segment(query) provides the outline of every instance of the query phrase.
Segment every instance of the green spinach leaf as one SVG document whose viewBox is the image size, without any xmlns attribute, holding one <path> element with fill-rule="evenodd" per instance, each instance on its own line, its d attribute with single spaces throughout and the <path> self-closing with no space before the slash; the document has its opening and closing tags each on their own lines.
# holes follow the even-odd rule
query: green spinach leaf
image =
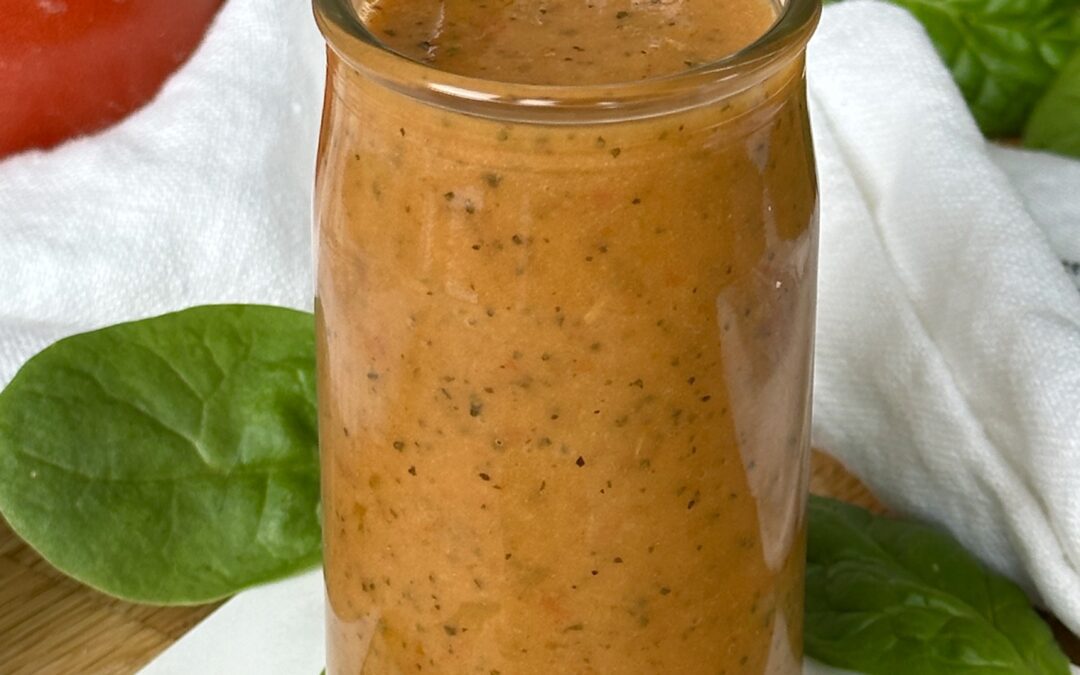
<svg viewBox="0 0 1080 675">
<path fill-rule="evenodd" d="M 311 314 L 267 306 L 203 306 L 71 337 L 50 346 L 26 363 L 0 397 L 0 509 L 14 530 L 58 569 L 98 590 L 133 601 L 169 604 L 203 603 L 314 565 L 320 560 L 320 538 L 313 324 Z"/>
<path fill-rule="evenodd" d="M 1068 661 L 1057 646 L 1048 627 L 1032 609 L 1022 591 L 1010 581 L 987 570 L 950 537 L 926 525 L 874 516 L 856 507 L 815 496 L 810 501 L 805 640 L 808 654 L 827 664 L 875 675 L 953 675 L 998 673 L 1005 674 L 1055 675 L 1068 673 Z"/>
<path fill-rule="evenodd" d="M 939 53 L 950 69 L 981 129 L 988 136 L 1014 136 L 1020 133 L 1031 110 L 1080 41 L 1080 11 L 1075 0 L 892 0 L 910 11 L 922 22 Z"/>
<path fill-rule="evenodd" d="M 1025 145 L 1035 148 L 1044 149 L 1080 158 L 1080 49 L 1075 54 L 1062 70 L 1046 95 L 1037 103 L 1025 129 L 1024 139 Z"/>
<path fill-rule="evenodd" d="M 909 10 L 923 25 L 938 52 L 949 68 L 983 133 L 991 137 L 1015 136 L 1020 133 L 1034 106 L 1072 53 L 1080 49 L 1080 5 L 1074 0 L 888 0 Z M 839 0 L 823 0 L 826 5 Z"/>
</svg>

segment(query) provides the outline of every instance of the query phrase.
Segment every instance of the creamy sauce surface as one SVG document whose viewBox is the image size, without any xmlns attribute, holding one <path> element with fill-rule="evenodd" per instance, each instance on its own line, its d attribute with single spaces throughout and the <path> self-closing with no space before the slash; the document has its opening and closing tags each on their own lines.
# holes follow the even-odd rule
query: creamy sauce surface
<svg viewBox="0 0 1080 675">
<path fill-rule="evenodd" d="M 766 32 L 777 16 L 773 6 L 765 0 L 374 0 L 360 5 L 357 11 L 375 36 L 394 51 L 448 72 L 500 81 L 544 85 L 581 85 L 626 82 L 677 73 L 727 56 L 745 47 Z"/>
<path fill-rule="evenodd" d="M 389 90 L 331 54 L 317 193 L 319 406 L 330 675 L 370 675 L 792 675 L 800 671 L 810 377 L 816 259 L 816 197 L 800 59 L 767 81 L 713 105 L 647 119 L 555 126 L 509 122 L 444 110 Z M 642 79 L 677 72 L 741 48 L 767 30 L 775 15 L 760 1 L 380 0 L 359 7 L 372 30 L 397 51 L 455 73 L 533 84 L 591 84 Z"/>
</svg>

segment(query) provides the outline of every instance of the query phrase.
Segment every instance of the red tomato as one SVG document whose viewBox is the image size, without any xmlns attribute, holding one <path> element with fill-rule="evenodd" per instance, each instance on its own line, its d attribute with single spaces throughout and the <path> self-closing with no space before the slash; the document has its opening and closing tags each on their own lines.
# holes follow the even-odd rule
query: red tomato
<svg viewBox="0 0 1080 675">
<path fill-rule="evenodd" d="M 200 41 L 222 0 L 0 0 L 0 156 L 34 147 L 49 147 L 67 138 L 101 129 L 120 119 L 152 98 L 168 75 L 184 62 Z"/>
</svg>

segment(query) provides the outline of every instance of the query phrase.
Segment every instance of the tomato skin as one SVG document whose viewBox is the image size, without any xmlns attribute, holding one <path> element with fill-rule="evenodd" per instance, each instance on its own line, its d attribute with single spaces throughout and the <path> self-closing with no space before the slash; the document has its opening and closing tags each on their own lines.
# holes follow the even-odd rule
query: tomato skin
<svg viewBox="0 0 1080 675">
<path fill-rule="evenodd" d="M 35 147 L 47 148 L 73 136 L 93 132 L 110 125 L 150 100 L 167 77 L 191 55 L 223 0 L 0 0 L 0 156 Z"/>
</svg>

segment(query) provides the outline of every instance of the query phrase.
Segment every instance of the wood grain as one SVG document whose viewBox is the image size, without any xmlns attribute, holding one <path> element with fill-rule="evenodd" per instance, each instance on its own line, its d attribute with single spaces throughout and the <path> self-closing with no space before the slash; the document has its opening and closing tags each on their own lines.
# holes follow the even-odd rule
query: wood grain
<svg viewBox="0 0 1080 675">
<path fill-rule="evenodd" d="M 5 675 L 109 675 L 135 672 L 215 609 L 217 605 L 190 607 L 154 607 L 123 602 L 94 591 L 68 578 L 53 568 L 27 546 L 0 519 L 0 671 Z M 815 453 L 812 467 L 811 488 L 813 492 L 843 500 L 880 512 L 885 509 L 862 484 L 835 460 L 823 453 Z M 1080 642 L 1055 621 L 1055 631 L 1075 662 L 1080 662 Z"/>
<path fill-rule="evenodd" d="M 214 609 L 217 605 L 193 607 L 156 607 L 129 603 L 108 597 L 70 579 L 53 568 L 24 543 L 0 519 L 0 671 L 6 675 L 122 674 L 134 672 L 175 641 Z"/>
</svg>

